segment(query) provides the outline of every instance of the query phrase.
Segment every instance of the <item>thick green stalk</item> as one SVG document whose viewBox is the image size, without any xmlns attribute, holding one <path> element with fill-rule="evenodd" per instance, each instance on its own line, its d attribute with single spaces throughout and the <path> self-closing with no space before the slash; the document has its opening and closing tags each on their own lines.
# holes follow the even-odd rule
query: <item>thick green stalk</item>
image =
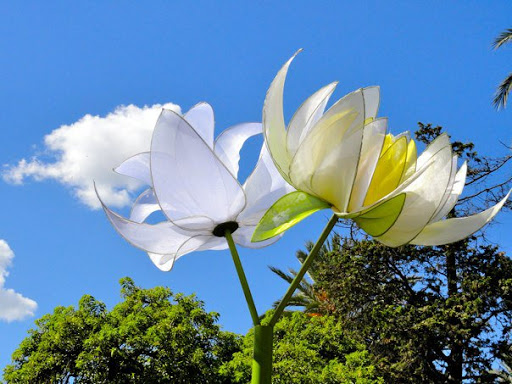
<svg viewBox="0 0 512 384">
<path fill-rule="evenodd" d="M 273 327 L 267 325 L 265 326 L 259 325 L 254 327 L 254 347 L 252 367 L 252 375 L 251 384 L 271 384 L 272 374 L 272 362 L 273 340 Z"/>
<path fill-rule="evenodd" d="M 298 272 L 289 287 L 283 298 L 276 309 L 268 325 L 273 328 L 279 319 L 296 289 L 299 285 L 314 259 L 320 250 L 328 236 L 338 220 L 337 216 L 333 214 L 333 215 L 326 226 Z"/>
<path fill-rule="evenodd" d="M 226 229 L 225 233 L 225 237 L 228 243 L 231 253 L 236 269 L 244 294 L 246 301 L 247 302 L 254 326 L 259 326 L 260 324 L 259 318 L 252 295 L 244 272 L 237 250 L 230 231 Z"/>
</svg>

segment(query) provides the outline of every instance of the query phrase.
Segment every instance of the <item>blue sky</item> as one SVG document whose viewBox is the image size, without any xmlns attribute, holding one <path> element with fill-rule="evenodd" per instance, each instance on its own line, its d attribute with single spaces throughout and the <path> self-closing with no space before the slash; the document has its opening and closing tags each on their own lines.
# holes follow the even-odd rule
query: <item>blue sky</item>
<svg viewBox="0 0 512 384">
<path fill-rule="evenodd" d="M 482 155 L 506 154 L 499 141 L 510 143 L 512 128 L 512 108 L 497 113 L 490 104 L 496 84 L 511 70 L 512 46 L 493 52 L 490 45 L 496 34 L 511 26 L 512 5 L 509 1 L 423 2 L 407 1 L 255 2 L 215 1 L 175 2 L 13 2 L 0 2 L 0 74 L 1 128 L 5 136 L 0 145 L 2 213 L 0 236 L 13 251 L 3 286 L 37 302 L 35 316 L 9 322 L 0 320 L 0 368 L 4 367 L 34 321 L 58 305 L 75 305 L 83 294 L 91 294 L 111 306 L 119 301 L 119 278 L 130 275 L 143 288 L 166 284 L 176 292 L 196 293 L 209 310 L 220 312 L 220 322 L 227 331 L 244 332 L 250 327 L 250 319 L 228 251 L 193 253 L 179 260 L 171 273 L 163 273 L 153 266 L 143 252 L 131 247 L 118 236 L 88 195 L 89 175 L 108 178 L 109 168 L 102 165 L 102 157 L 109 158 L 110 151 L 100 146 L 106 143 L 115 149 L 126 144 L 123 140 L 134 136 L 134 127 L 116 127 L 116 116 L 131 113 L 119 106 L 134 105 L 135 114 L 144 106 L 168 103 L 179 105 L 184 112 L 201 100 L 213 105 L 216 116 L 216 133 L 238 122 L 261 120 L 261 110 L 265 92 L 280 66 L 299 48 L 305 49 L 291 67 L 285 92 L 285 113 L 289 118 L 304 98 L 320 87 L 337 79 L 340 83 L 334 97 L 339 97 L 359 87 L 377 84 L 381 86 L 381 116 L 389 116 L 392 133 L 415 129 L 418 121 L 442 125 L 457 140 L 474 141 Z M 260 250 L 241 250 L 242 259 L 260 312 L 268 308 L 280 296 L 286 287 L 266 266 L 296 267 L 294 252 L 319 234 L 328 214 L 319 213 L 288 232 L 276 245 Z M 512 227 L 510 214 L 502 213 L 488 234 L 510 253 L 512 242 L 506 235 Z M 254 140 L 245 150 L 240 174 L 247 176 L 262 142 Z M 12 174 L 23 158 L 28 165 L 15 181 Z M 112 202 L 121 206 L 130 195 L 111 194 Z M 104 129 L 96 129 L 94 118 L 79 120 L 88 115 L 97 116 Z M 62 158 L 60 150 L 68 151 L 71 160 Z M 116 110 L 113 123 L 104 117 Z"/>
</svg>

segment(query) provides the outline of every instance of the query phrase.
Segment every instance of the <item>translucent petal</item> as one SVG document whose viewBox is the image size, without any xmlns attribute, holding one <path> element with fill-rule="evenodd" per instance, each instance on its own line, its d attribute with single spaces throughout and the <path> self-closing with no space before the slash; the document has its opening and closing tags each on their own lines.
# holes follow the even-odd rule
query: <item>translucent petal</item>
<svg viewBox="0 0 512 384">
<path fill-rule="evenodd" d="M 449 143 L 432 155 L 432 162 L 422 174 L 422 175 L 402 191 L 406 193 L 406 199 L 401 214 L 391 228 L 384 234 L 375 238 L 379 241 L 389 246 L 395 247 L 409 242 L 420 233 L 423 228 L 427 225 L 433 216 L 443 197 L 449 181 L 452 163 L 452 156 L 451 147 Z M 438 145 L 434 142 L 429 146 L 436 148 Z M 438 142 L 443 142 L 442 137 Z"/>
<path fill-rule="evenodd" d="M 283 111 L 283 94 L 286 75 L 291 62 L 300 51 L 298 51 L 282 67 L 274 79 L 267 92 L 263 109 L 263 131 L 265 136 L 265 140 L 269 148 L 270 153 L 277 168 L 285 180 L 290 181 L 288 176 L 290 161 L 290 157 L 287 150 L 286 143 L 286 132 Z"/>
<path fill-rule="evenodd" d="M 205 233 L 184 230 L 169 222 L 165 222 L 153 225 L 142 223 L 137 223 L 124 218 L 111 210 L 100 200 L 104 210 L 111 223 L 120 235 L 127 241 L 134 246 L 147 252 L 162 254 L 175 254 L 182 244 L 187 241 L 190 237 Z"/>
<path fill-rule="evenodd" d="M 300 146 L 292 162 L 290 169 L 290 175 L 293 185 L 298 189 L 309 193 L 329 202 L 341 211 L 345 211 L 347 207 L 355 177 L 361 149 L 363 132 L 362 93 L 359 91 L 359 109 L 355 109 L 357 103 L 353 103 L 353 108 L 343 110 L 336 115 L 324 120 L 325 115 L 313 129 Z"/>
<path fill-rule="evenodd" d="M 209 104 L 205 102 L 201 102 L 196 105 L 189 110 L 184 116 L 187 121 L 194 129 L 203 139 L 207 143 L 209 147 L 213 149 L 214 137 L 214 112 L 212 108 Z"/>
<path fill-rule="evenodd" d="M 372 86 L 370 87 L 363 88 L 363 92 L 365 107 L 365 120 L 368 121 L 368 119 L 375 119 L 379 108 L 380 100 L 380 86 Z"/>
<path fill-rule="evenodd" d="M 175 221 L 197 216 L 209 217 L 215 224 L 233 220 L 245 206 L 245 198 L 242 187 L 223 164 L 190 125 L 180 116 L 172 111 L 164 110 L 158 120 L 154 130 L 151 148 L 151 169 L 154 192 L 164 213 L 171 221 Z M 203 229 L 214 229 L 209 227 Z"/>
<path fill-rule="evenodd" d="M 295 189 L 287 183 L 281 176 L 277 170 L 270 156 L 267 146 L 263 144 L 258 162 L 254 170 L 243 185 L 246 196 L 247 202 L 246 206 L 237 219 L 238 222 L 246 225 L 257 225 L 263 215 L 271 205 L 284 195 L 293 191 Z"/>
<path fill-rule="evenodd" d="M 439 214 L 442 213 L 443 208 L 444 208 L 447 201 L 451 194 L 452 190 L 454 184 L 457 171 L 457 164 L 458 156 L 453 154 L 452 158 L 452 162 L 449 180 L 445 191 L 443 197 L 440 202 L 434 214 L 428 223 L 431 223 L 437 221 L 443 217 L 444 215 L 438 218 Z"/>
<path fill-rule="evenodd" d="M 310 215 L 320 210 L 331 207 L 328 203 L 304 192 L 299 191 L 295 191 L 284 196 L 272 205 L 270 209 L 264 214 L 253 235 L 252 241 L 257 242 L 269 239 L 285 231 Z"/>
<path fill-rule="evenodd" d="M 449 136 L 444 132 L 431 142 L 424 151 L 419 157 L 417 161 L 417 169 L 422 168 L 425 164 L 431 160 L 434 155 L 441 149 L 447 146 L 450 146 Z"/>
<path fill-rule="evenodd" d="M 399 138 L 380 156 L 364 201 L 364 206 L 369 206 L 397 188 L 405 172 L 405 169 L 407 157 L 407 141 L 406 137 Z"/>
<path fill-rule="evenodd" d="M 145 152 L 133 156 L 124 161 L 124 162 L 114 169 L 114 171 L 122 175 L 132 177 L 141 181 L 148 185 L 152 185 L 151 177 L 150 172 L 150 152 Z"/>
<path fill-rule="evenodd" d="M 359 89 L 346 95 L 329 108 L 314 127 L 311 130 L 311 134 L 315 131 L 321 131 L 326 127 L 331 126 L 335 121 L 339 120 L 339 117 L 348 113 L 357 112 L 357 119 L 353 124 L 358 125 L 370 122 L 377 116 L 374 113 L 379 106 L 369 105 L 368 111 L 366 108 L 366 102 L 370 100 L 374 100 L 376 94 L 378 97 L 378 87 L 368 87 Z M 347 126 L 339 128 L 347 131 L 351 126 Z"/>
<path fill-rule="evenodd" d="M 480 229 L 493 219 L 505 203 L 510 195 L 510 191 L 500 202 L 486 210 L 477 214 L 471 216 L 459 218 L 454 218 L 443 220 L 427 225 L 411 243 L 418 245 L 427 245 L 431 246 L 440 245 L 451 243 L 461 240 L 468 237 Z"/>
<path fill-rule="evenodd" d="M 159 255 L 161 254 L 148 253 L 151 259 L 158 268 L 164 271 L 169 271 L 173 267 L 175 262 L 181 257 L 187 254 L 195 251 L 210 250 L 219 250 L 228 248 L 225 238 L 205 235 L 197 235 L 190 238 L 180 246 L 176 253 L 172 254 L 167 254 Z"/>
<path fill-rule="evenodd" d="M 333 82 L 317 91 L 304 102 L 297 110 L 290 121 L 287 133 L 287 144 L 288 152 L 292 158 L 293 157 L 301 143 L 315 124 L 320 118 L 324 112 L 327 102 L 334 91 L 337 84 L 337 82 Z"/>
<path fill-rule="evenodd" d="M 360 157 L 357 169 L 357 172 L 353 188 L 352 187 L 350 202 L 348 208 L 348 212 L 362 207 L 366 193 L 379 158 L 383 144 L 387 127 L 387 119 L 383 118 L 374 121 L 364 126 L 363 137 Z"/>
<path fill-rule="evenodd" d="M 135 222 L 142 223 L 153 213 L 161 209 L 153 192 L 152 188 L 149 188 L 139 195 L 132 207 L 130 215 L 130 220 Z"/>
<path fill-rule="evenodd" d="M 457 173 L 450 193 L 444 204 L 430 221 L 432 223 L 440 220 L 444 217 L 451 211 L 458 201 L 459 197 L 462 192 L 465 185 L 466 176 L 467 172 L 467 164 L 465 161 Z"/>
<path fill-rule="evenodd" d="M 396 221 L 402 211 L 406 198 L 406 194 L 402 193 L 389 200 L 387 200 L 375 207 L 366 213 L 354 219 L 358 226 L 368 234 L 375 237 L 380 236 L 387 232 L 389 229 Z"/>
<path fill-rule="evenodd" d="M 173 267 L 174 266 L 175 258 L 171 255 L 162 255 L 154 253 L 148 252 L 148 255 L 150 259 L 154 264 L 157 267 L 162 271 L 166 272 L 170 271 Z M 165 256 L 169 259 L 165 262 L 161 263 L 161 259 Z"/>
<path fill-rule="evenodd" d="M 417 155 L 417 148 L 414 140 L 409 140 L 408 143 L 407 148 L 407 152 L 405 170 L 401 180 L 400 181 L 401 184 L 403 182 L 408 178 L 416 171 Z"/>
<path fill-rule="evenodd" d="M 214 148 L 214 152 L 236 179 L 238 174 L 240 155 L 240 151 L 246 140 L 255 135 L 262 133 L 262 127 L 261 123 L 244 123 L 242 124 L 236 125 L 225 130 L 219 135 L 215 142 Z"/>
<path fill-rule="evenodd" d="M 362 215 L 369 211 L 383 202 L 387 200 L 391 199 L 395 197 L 401 193 L 407 188 L 415 181 L 422 176 L 422 175 L 430 166 L 433 162 L 433 158 L 425 164 L 415 172 L 406 180 L 401 184 L 393 191 L 387 195 L 383 197 L 371 205 L 366 207 L 359 207 L 359 208 L 349 212 L 342 212 L 338 211 L 335 207 L 331 207 L 334 213 L 341 218 L 348 219 L 353 219 Z"/>
<path fill-rule="evenodd" d="M 234 242 L 244 247 L 251 248 L 262 248 L 270 245 L 274 243 L 280 239 L 284 234 L 284 233 L 263 241 L 257 242 L 252 242 L 251 239 L 253 235 L 256 228 L 256 224 L 252 226 L 242 226 L 235 231 L 232 235 Z"/>
</svg>

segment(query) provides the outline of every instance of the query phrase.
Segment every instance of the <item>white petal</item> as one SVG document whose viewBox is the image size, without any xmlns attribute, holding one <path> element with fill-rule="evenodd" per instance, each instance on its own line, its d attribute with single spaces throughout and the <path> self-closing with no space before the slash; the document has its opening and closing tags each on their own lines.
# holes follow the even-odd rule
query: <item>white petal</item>
<svg viewBox="0 0 512 384">
<path fill-rule="evenodd" d="M 298 149 L 290 167 L 290 175 L 293 185 L 299 189 L 321 198 L 334 205 L 339 211 L 346 212 L 352 188 L 354 182 L 362 144 L 363 130 L 365 118 L 363 90 L 361 89 L 346 96 L 329 109 L 314 127 Z"/>
<path fill-rule="evenodd" d="M 370 118 L 375 119 L 378 112 L 379 107 L 380 103 L 380 86 L 371 86 L 363 89 L 364 100 L 365 104 L 365 120 Z"/>
<path fill-rule="evenodd" d="M 210 236 L 198 235 L 191 238 L 184 242 L 175 254 L 164 254 L 164 255 L 152 253 L 147 253 L 156 266 L 163 271 L 170 271 L 177 259 L 187 254 L 195 251 L 210 250 L 219 250 L 228 248 L 225 238 Z"/>
<path fill-rule="evenodd" d="M 196 105 L 189 110 L 184 116 L 185 119 L 203 139 L 207 143 L 209 147 L 213 149 L 214 127 L 214 113 L 212 108 L 209 104 L 205 102 L 201 102 Z"/>
<path fill-rule="evenodd" d="M 161 209 L 153 192 L 152 188 L 149 188 L 139 195 L 132 207 L 130 215 L 130 220 L 139 223 L 143 222 L 153 213 Z"/>
<path fill-rule="evenodd" d="M 468 168 L 467 164 L 468 163 L 464 162 L 455 176 L 455 178 L 444 203 L 439 209 L 435 215 L 430 222 L 433 223 L 440 220 L 448 214 L 455 206 L 459 200 L 459 197 L 463 190 L 466 183 L 466 175 Z"/>
<path fill-rule="evenodd" d="M 166 272 L 170 271 L 173 267 L 174 265 L 175 259 L 173 256 L 169 255 L 164 255 L 148 252 L 148 255 L 153 263 L 157 267 L 162 271 Z M 166 261 L 162 262 L 164 257 L 166 258 Z"/>
<path fill-rule="evenodd" d="M 218 137 L 215 142 L 214 151 L 218 158 L 223 162 L 226 167 L 232 174 L 236 178 L 238 175 L 240 155 L 240 151 L 246 140 L 255 135 L 262 133 L 262 123 L 242 123 L 229 128 L 223 131 Z"/>
<path fill-rule="evenodd" d="M 284 234 L 284 233 L 278 235 L 270 239 L 259 242 L 251 242 L 252 236 L 256 227 L 256 225 L 252 226 L 242 226 L 235 231 L 232 235 L 234 242 L 244 247 L 256 249 L 257 248 L 262 248 L 272 244 L 279 240 Z"/>
<path fill-rule="evenodd" d="M 416 169 L 422 168 L 439 150 L 447 146 L 451 145 L 447 133 L 442 133 L 444 134 L 439 135 L 435 140 L 430 143 L 424 151 L 419 157 L 417 161 L 417 165 Z"/>
<path fill-rule="evenodd" d="M 348 212 L 354 211 L 362 207 L 368 189 L 380 155 L 384 141 L 387 129 L 387 124 L 388 120 L 385 117 L 374 121 L 364 126 L 361 152 L 355 181 L 352 189 L 350 202 L 348 208 Z"/>
<path fill-rule="evenodd" d="M 405 202 L 401 212 L 396 221 L 387 232 L 375 239 L 389 246 L 395 247 L 409 242 L 417 236 L 429 222 L 439 205 L 444 195 L 450 178 L 452 163 L 452 154 L 451 147 L 448 140 L 448 144 L 441 148 L 435 153 L 432 154 L 428 147 L 426 150 L 430 155 L 431 159 L 425 156 L 424 161 L 432 161 L 431 165 L 423 172 L 424 173 L 402 191 L 406 193 Z M 429 146 L 437 149 L 440 143 L 446 142 L 441 136 Z"/>
<path fill-rule="evenodd" d="M 267 146 L 263 144 L 258 162 L 254 170 L 243 185 L 246 196 L 247 202 L 246 206 L 237 219 L 238 222 L 248 225 L 257 225 L 261 218 L 271 205 L 281 197 L 294 190 L 281 176 L 272 161 Z"/>
<path fill-rule="evenodd" d="M 440 245 L 451 243 L 461 240 L 468 237 L 480 229 L 494 218 L 505 203 L 509 197 L 511 192 L 509 192 L 500 202 L 486 210 L 477 214 L 471 216 L 459 218 L 454 218 L 443 220 L 427 225 L 411 243 L 418 245 L 427 245 L 431 246 Z"/>
<path fill-rule="evenodd" d="M 131 157 L 126 160 L 116 168 L 115 167 L 114 171 L 122 175 L 132 177 L 141 181 L 148 185 L 152 184 L 150 172 L 150 156 L 149 152 L 143 152 L 145 153 L 140 153 Z"/>
<path fill-rule="evenodd" d="M 285 79 L 289 66 L 294 58 L 301 51 L 298 51 L 285 63 L 276 76 L 268 89 L 264 103 L 263 112 L 263 131 L 265 136 L 265 140 L 269 148 L 270 153 L 277 168 L 285 180 L 289 181 L 288 172 L 291 158 L 286 147 L 286 132 L 283 111 L 283 95 Z"/>
<path fill-rule="evenodd" d="M 208 233 L 183 230 L 170 222 L 166 222 L 153 225 L 142 223 L 137 223 L 124 218 L 111 210 L 99 199 L 107 216 L 111 223 L 122 237 L 134 246 L 147 252 L 162 254 L 175 254 L 183 243 L 187 241 L 190 237 L 200 234 L 206 234 Z"/>
<path fill-rule="evenodd" d="M 180 116 L 171 110 L 164 110 L 158 120 L 153 135 L 151 150 L 151 170 L 154 192 L 165 215 L 173 222 L 191 217 L 201 216 L 209 218 L 215 223 L 220 223 L 233 220 L 245 206 L 245 197 L 242 187 L 223 164 L 190 125 Z M 203 229 L 214 229 L 210 226 Z"/>
<path fill-rule="evenodd" d="M 297 110 L 290 121 L 287 133 L 287 146 L 289 154 L 292 158 L 294 156 L 298 148 L 311 129 L 321 117 L 324 112 L 327 102 L 334 91 L 337 84 L 337 82 L 333 82 L 317 91 L 304 102 Z"/>
<path fill-rule="evenodd" d="M 358 118 L 356 125 L 359 120 L 363 122 L 369 122 L 370 119 L 375 119 L 378 107 L 379 99 L 379 87 L 373 85 L 372 87 L 362 88 L 352 92 L 344 96 L 328 109 L 318 122 L 311 130 L 320 130 L 331 125 L 334 121 L 338 120 L 340 115 L 352 111 L 357 112 Z M 349 126 L 344 129 L 348 130 Z"/>
</svg>

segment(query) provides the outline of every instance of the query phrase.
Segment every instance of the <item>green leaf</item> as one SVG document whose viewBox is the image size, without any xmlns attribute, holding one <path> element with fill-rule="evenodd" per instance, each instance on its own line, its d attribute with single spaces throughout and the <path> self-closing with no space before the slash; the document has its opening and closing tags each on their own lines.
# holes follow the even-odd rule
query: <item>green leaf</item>
<svg viewBox="0 0 512 384">
<path fill-rule="evenodd" d="M 310 215 L 320 210 L 330 207 L 330 204 L 318 198 L 304 192 L 296 191 L 282 197 L 271 206 L 264 215 L 256 228 L 251 240 L 253 242 L 263 241 L 273 237 L 285 231 Z"/>
</svg>

